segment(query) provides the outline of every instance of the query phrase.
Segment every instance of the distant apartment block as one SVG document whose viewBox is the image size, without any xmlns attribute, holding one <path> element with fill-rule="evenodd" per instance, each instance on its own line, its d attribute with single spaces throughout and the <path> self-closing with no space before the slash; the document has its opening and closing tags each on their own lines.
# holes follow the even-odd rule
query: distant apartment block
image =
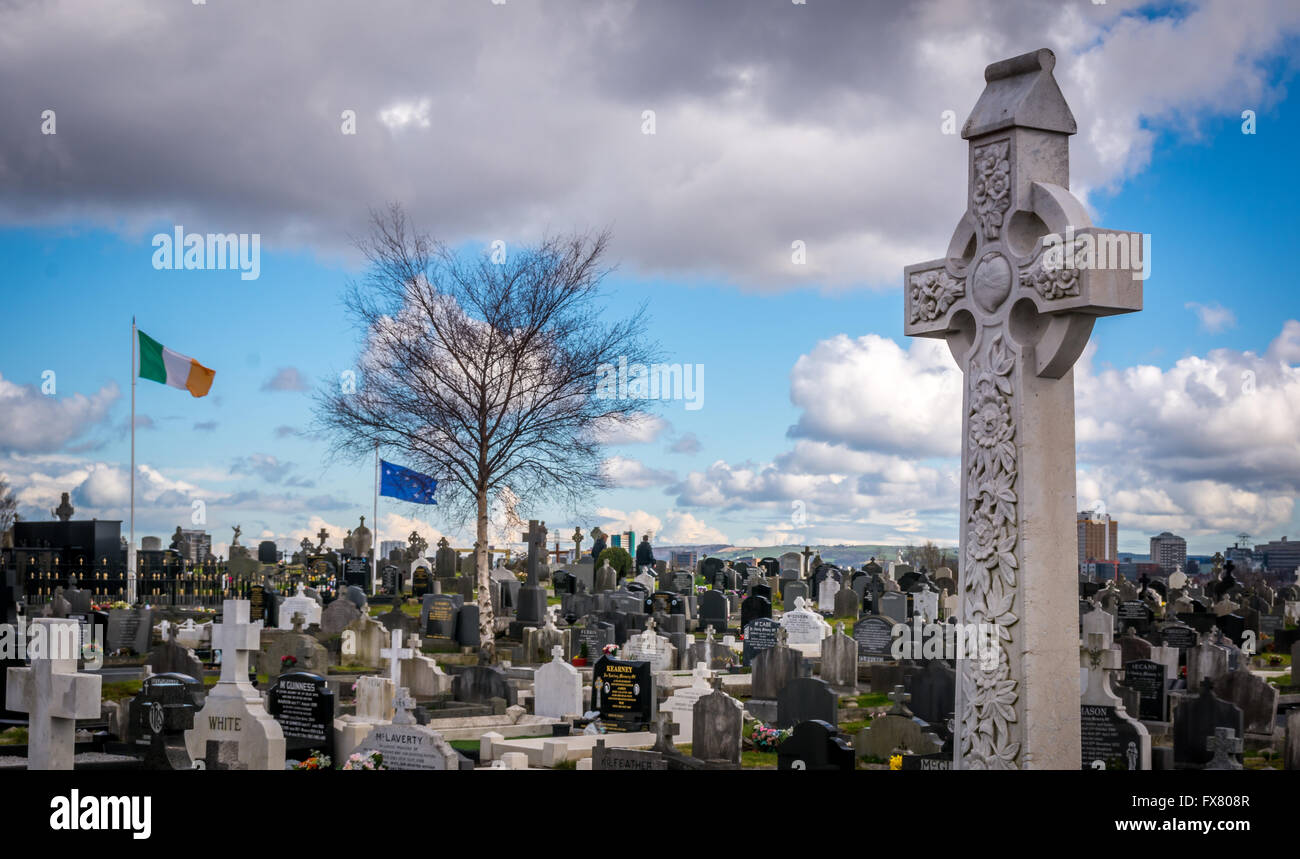
<svg viewBox="0 0 1300 859">
<path fill-rule="evenodd" d="M 1289 574 L 1295 572 L 1300 566 L 1300 541 L 1290 541 L 1284 536 L 1279 540 L 1263 544 L 1256 544 L 1254 552 L 1255 558 L 1262 560 L 1269 571 L 1273 573 Z"/>
<path fill-rule="evenodd" d="M 1150 562 L 1159 566 L 1164 575 L 1172 574 L 1176 569 L 1185 565 L 1187 557 L 1186 540 L 1167 531 L 1150 538 Z"/>
<path fill-rule="evenodd" d="M 694 551 L 680 550 L 675 550 L 670 553 L 670 566 L 674 569 L 685 569 L 693 572 L 696 568 L 698 557 L 698 553 Z"/>
<path fill-rule="evenodd" d="M 1082 569 L 1091 561 L 1117 561 L 1118 525 L 1117 521 L 1104 514 L 1098 515 L 1090 511 L 1077 513 L 1076 523 L 1078 547 L 1078 563 Z"/>
</svg>

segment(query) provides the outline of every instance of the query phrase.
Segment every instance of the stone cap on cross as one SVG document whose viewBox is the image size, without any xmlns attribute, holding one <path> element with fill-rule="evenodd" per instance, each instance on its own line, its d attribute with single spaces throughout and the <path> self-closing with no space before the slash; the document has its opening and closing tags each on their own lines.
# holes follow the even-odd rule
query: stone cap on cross
<svg viewBox="0 0 1300 859">
<path fill-rule="evenodd" d="M 661 712 L 657 714 L 655 727 L 656 741 L 652 750 L 659 751 L 671 751 L 674 747 L 672 738 L 679 733 L 679 726 L 673 721 L 669 712 Z"/>
</svg>

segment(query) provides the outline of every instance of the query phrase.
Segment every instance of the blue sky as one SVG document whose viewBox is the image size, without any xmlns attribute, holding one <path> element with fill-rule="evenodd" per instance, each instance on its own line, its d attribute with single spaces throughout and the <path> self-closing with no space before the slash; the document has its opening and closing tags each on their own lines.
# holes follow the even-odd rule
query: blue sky
<svg viewBox="0 0 1300 859">
<path fill-rule="evenodd" d="M 759 81 L 745 98 L 690 82 L 632 79 L 599 94 L 577 89 L 571 114 L 537 121 L 534 158 L 507 161 L 514 188 L 458 219 L 453 176 L 397 182 L 365 156 L 334 153 L 335 142 L 303 144 L 300 131 L 248 142 L 245 158 L 265 173 L 223 188 L 220 171 L 242 138 L 234 131 L 221 152 L 151 180 L 149 142 L 132 149 L 133 132 L 82 121 L 72 108 L 61 113 L 58 138 L 70 136 L 66 182 L 43 176 L 49 164 L 29 151 L 47 141 L 0 139 L 0 166 L 34 163 L 22 192 L 39 201 L 42 181 L 58 203 L 7 206 L 0 237 L 9 325 L 0 348 L 0 372 L 18 414 L 63 427 L 71 436 L 0 429 L 0 464 L 30 517 L 47 511 L 68 490 L 84 514 L 123 519 L 128 445 L 130 323 L 218 371 L 211 395 L 203 400 L 148 381 L 139 382 L 137 412 L 153 421 L 137 433 L 138 463 L 154 470 L 138 491 L 138 534 L 169 534 L 201 499 L 219 551 L 239 523 L 246 543 L 266 536 L 289 544 L 325 525 L 338 537 L 371 509 L 371 462 L 326 462 L 324 443 L 303 435 L 311 420 L 310 391 L 353 364 L 359 340 L 341 306 L 342 290 L 359 272 L 347 238 L 364 228 L 365 207 L 390 200 L 406 203 L 416 220 L 472 253 L 496 237 L 527 243 L 541 231 L 611 224 L 619 270 L 608 282 L 607 313 L 618 316 L 648 303 L 651 331 L 671 361 L 705 366 L 704 408 L 666 402 L 642 441 L 613 446 L 629 485 L 597 495 L 581 524 L 654 531 L 675 542 L 955 542 L 956 470 L 953 401 L 926 397 L 917 380 L 942 384 L 953 362 L 902 336 L 901 265 L 941 255 L 962 206 L 966 142 L 938 135 L 937 105 L 969 112 L 984 63 L 1012 52 L 964 47 L 929 80 L 905 80 L 926 98 L 877 150 L 869 143 L 878 128 L 854 112 L 888 88 L 805 101 L 794 119 L 781 119 L 787 60 L 779 45 L 749 61 Z M 1300 229 L 1294 156 L 1300 101 L 1293 93 L 1295 27 L 1270 42 L 1240 35 L 1256 55 L 1223 59 L 1221 90 L 1195 92 L 1118 67 L 1145 44 L 1153 54 L 1196 50 L 1196 19 L 1178 26 L 1149 9 L 1144 16 L 1081 24 L 1058 50 L 1057 75 L 1082 127 L 1071 143 L 1075 182 L 1099 225 L 1151 233 L 1154 263 L 1141 313 L 1099 320 L 1078 381 L 1077 409 L 1107 426 L 1079 426 L 1080 506 L 1098 502 L 1120 520 L 1121 549 L 1145 552 L 1147 537 L 1166 528 L 1187 535 L 1192 552 L 1213 552 L 1241 530 L 1261 540 L 1300 534 L 1295 498 L 1300 482 L 1300 331 L 1283 332 L 1300 314 L 1292 273 L 1279 264 Z M 559 164 L 575 123 L 658 102 L 665 146 L 680 125 L 709 114 L 734 136 L 715 150 L 738 165 L 710 178 L 711 161 L 686 161 L 674 187 L 661 188 L 682 153 L 638 153 L 639 138 L 590 152 L 591 187 L 568 188 Z M 378 92 L 380 143 L 360 139 L 418 176 L 430 157 L 453 161 L 452 173 L 481 170 L 447 127 L 439 81 L 423 82 L 434 108 L 421 109 L 420 88 L 367 81 Z M 155 271 L 150 238 L 178 223 L 195 232 L 262 232 L 261 277 L 245 282 L 233 271 Z M 413 527 L 464 539 L 432 510 L 383 502 L 383 538 L 403 537 Z M 335 200 L 293 161 L 300 146 L 304 163 L 354 164 Z M 31 101 L 0 106 L 14 110 L 70 97 L 51 83 L 29 80 Z M 613 201 L 599 162 L 607 156 L 632 176 Z M 809 242 L 808 270 L 781 268 L 792 238 Z M 882 162 L 867 174 L 836 177 L 838 158 Z M 561 510 L 520 509 L 570 533 L 575 522 Z M 826 383 L 831 365 L 860 367 L 862 384 Z M 1191 5 L 1210 27 L 1229 12 L 1208 2 Z M 695 223 L 673 206 L 717 206 Z M 181 135 L 163 157 L 186 163 L 184 129 Z M 1258 110 L 1256 135 L 1241 133 L 1244 109 Z M 695 453 L 667 450 L 690 433 L 700 442 Z M 891 186 L 897 173 L 914 173 L 916 192 Z M 38 393 L 46 370 L 56 372 L 57 394 Z M 800 164 L 808 176 L 787 187 L 786 164 Z M 131 86 L 126 71 L 100 84 L 111 91 Z M 1244 369 L 1259 377 L 1249 395 L 1237 390 Z M 500 84 L 489 75 L 474 92 L 486 98 Z M 1108 138 L 1091 134 L 1104 121 L 1123 127 Z M 1094 80 L 1075 77 L 1099 62 L 1108 70 Z M 267 49 L 248 47 L 248 55 L 265 64 Z M 937 441 L 908 443 L 933 427 Z"/>
</svg>

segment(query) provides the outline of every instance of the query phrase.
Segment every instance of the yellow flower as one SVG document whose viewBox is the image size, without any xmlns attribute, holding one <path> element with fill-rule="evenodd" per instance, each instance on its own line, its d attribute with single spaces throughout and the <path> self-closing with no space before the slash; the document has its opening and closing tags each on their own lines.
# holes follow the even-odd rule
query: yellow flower
<svg viewBox="0 0 1300 859">
<path fill-rule="evenodd" d="M 902 755 L 892 755 L 889 760 L 890 770 L 901 770 L 902 764 Z"/>
</svg>

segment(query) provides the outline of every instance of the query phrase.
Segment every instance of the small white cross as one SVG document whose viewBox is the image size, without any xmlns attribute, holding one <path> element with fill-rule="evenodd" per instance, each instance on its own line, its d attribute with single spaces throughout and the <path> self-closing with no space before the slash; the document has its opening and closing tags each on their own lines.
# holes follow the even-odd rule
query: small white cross
<svg viewBox="0 0 1300 859">
<path fill-rule="evenodd" d="M 564 647 L 557 645 L 552 647 L 553 660 L 562 662 L 564 655 Z"/>
<path fill-rule="evenodd" d="M 413 657 L 415 652 L 409 648 L 402 648 L 401 643 L 402 631 L 394 628 L 391 632 L 391 647 L 381 649 L 380 654 L 381 658 L 389 659 L 390 665 L 390 676 L 395 688 L 400 688 L 401 668 L 401 660 Z"/>
</svg>

